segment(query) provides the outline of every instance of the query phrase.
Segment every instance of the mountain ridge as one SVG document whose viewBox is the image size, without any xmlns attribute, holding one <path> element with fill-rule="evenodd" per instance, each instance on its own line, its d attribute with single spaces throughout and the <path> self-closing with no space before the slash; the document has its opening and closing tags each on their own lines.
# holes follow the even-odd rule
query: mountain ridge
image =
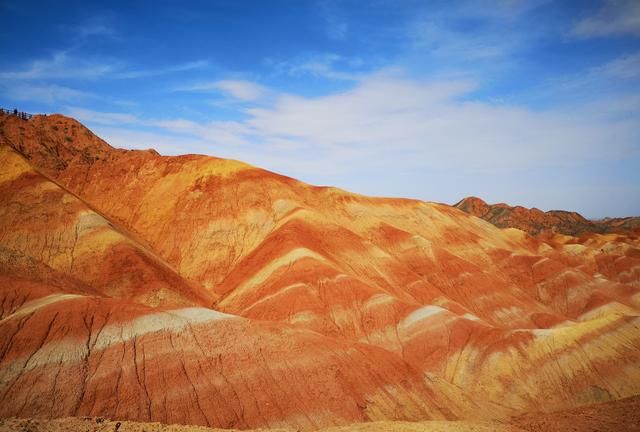
<svg viewBox="0 0 640 432">
<path fill-rule="evenodd" d="M 520 206 L 511 206 L 505 203 L 489 204 L 480 198 L 471 196 L 457 202 L 453 206 L 473 215 L 481 218 L 501 228 L 518 228 L 532 235 L 547 235 L 555 233 L 576 236 L 588 232 L 604 234 L 609 233 L 627 233 L 640 229 L 640 217 L 609 217 L 597 220 L 591 220 L 574 211 L 558 210 L 543 211 L 536 208 L 528 208 Z"/>
</svg>

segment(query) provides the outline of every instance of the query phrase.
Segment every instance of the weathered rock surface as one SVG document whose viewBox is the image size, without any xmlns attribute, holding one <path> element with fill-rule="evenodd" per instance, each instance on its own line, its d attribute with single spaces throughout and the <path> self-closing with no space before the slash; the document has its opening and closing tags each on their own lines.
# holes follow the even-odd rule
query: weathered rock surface
<svg viewBox="0 0 640 432">
<path fill-rule="evenodd" d="M 556 234 L 535 238 L 518 229 L 502 229 L 450 206 L 403 199 L 371 198 L 332 188 L 315 187 L 238 162 L 197 155 L 163 157 L 152 151 L 115 150 L 72 119 L 59 116 L 37 116 L 28 121 L 0 115 L 0 309 L 0 417 L 48 417 L 87 416 L 237 428 L 290 427 L 309 429 L 364 421 L 503 418 L 521 412 L 558 410 L 640 394 L 640 239 L 632 233 L 588 233 L 579 237 Z"/>
</svg>

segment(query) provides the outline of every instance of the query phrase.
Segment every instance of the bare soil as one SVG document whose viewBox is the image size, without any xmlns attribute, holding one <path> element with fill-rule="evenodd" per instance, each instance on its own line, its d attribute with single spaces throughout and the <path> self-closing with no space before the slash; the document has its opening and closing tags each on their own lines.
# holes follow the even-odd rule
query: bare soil
<svg viewBox="0 0 640 432">
<path fill-rule="evenodd" d="M 430 421 L 413 423 L 409 422 L 381 422 L 363 423 L 322 429 L 322 432 L 467 432 L 627 432 L 640 431 L 640 395 L 612 402 L 586 406 L 574 409 L 550 413 L 533 413 L 517 416 L 506 422 L 477 421 Z M 21 432 L 178 432 L 230 432 L 230 429 L 218 429 L 196 426 L 174 425 L 166 425 L 158 423 L 143 423 L 124 421 L 120 422 L 99 418 L 68 418 L 48 420 L 44 419 L 11 419 L 0 419 L 0 432 L 16 431 Z M 252 431 L 287 432 L 295 432 L 291 429 L 257 429 Z"/>
</svg>

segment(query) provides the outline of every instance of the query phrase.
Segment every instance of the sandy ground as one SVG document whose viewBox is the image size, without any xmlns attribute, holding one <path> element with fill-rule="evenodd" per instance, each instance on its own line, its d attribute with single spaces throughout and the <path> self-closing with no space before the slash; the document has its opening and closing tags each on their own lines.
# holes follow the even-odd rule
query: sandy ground
<svg viewBox="0 0 640 432">
<path fill-rule="evenodd" d="M 511 423 L 518 426 L 527 431 L 532 432 L 560 431 L 569 432 L 640 432 L 640 395 L 620 400 L 552 413 L 540 414 L 532 413 L 513 418 Z"/>
<path fill-rule="evenodd" d="M 210 428 L 197 426 L 167 425 L 159 423 L 144 423 L 124 421 L 120 422 L 106 420 L 101 418 L 66 418 L 49 420 L 39 419 L 12 419 L 0 419 L 0 431 L 39 432 L 144 432 L 229 432 L 238 430 Z M 270 429 L 269 432 L 291 432 L 284 429 Z"/>
<path fill-rule="evenodd" d="M 0 431 L 37 432 L 165 432 L 228 432 L 232 430 L 192 426 L 166 425 L 155 423 L 119 422 L 97 419 L 64 418 L 52 420 L 30 419 L 6 419 L 0 420 Z M 504 425 L 488 422 L 429 421 L 416 423 L 404 422 L 375 422 L 323 429 L 321 432 L 381 432 L 385 431 L 430 432 L 524 432 L 525 430 L 509 425 Z M 286 432 L 296 432 L 295 430 L 283 429 L 259 429 L 251 431 Z"/>
<path fill-rule="evenodd" d="M 461 432 L 584 432 L 640 432 L 640 396 L 634 396 L 627 399 L 552 413 L 532 413 L 513 418 L 506 423 L 462 421 L 432 421 L 412 423 L 406 422 L 375 422 L 323 429 L 322 432 Z M 49 420 L 39 419 L 0 419 L 0 432 L 10 431 L 27 432 L 171 432 L 229 432 L 229 429 L 216 429 L 204 427 L 175 425 L 165 425 L 158 423 L 119 422 L 106 420 L 101 418 L 69 418 Z M 296 432 L 288 429 L 269 429 L 268 432 Z M 268 431 L 263 429 L 253 431 Z"/>
<path fill-rule="evenodd" d="M 407 422 L 376 422 L 351 425 L 343 427 L 338 427 L 323 429 L 322 432 L 384 432 L 382 431 L 397 432 L 403 431 L 410 432 L 511 432 L 524 432 L 524 430 L 517 427 L 491 422 L 455 421 L 428 421 L 415 423 Z"/>
</svg>

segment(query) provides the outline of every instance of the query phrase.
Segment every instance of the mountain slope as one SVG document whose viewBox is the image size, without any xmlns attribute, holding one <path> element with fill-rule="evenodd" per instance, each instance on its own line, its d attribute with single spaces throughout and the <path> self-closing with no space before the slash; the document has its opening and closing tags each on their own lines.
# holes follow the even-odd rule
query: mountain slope
<svg viewBox="0 0 640 432">
<path fill-rule="evenodd" d="M 366 420 L 501 417 L 517 412 L 568 408 L 587 403 L 612 400 L 640 393 L 640 331 L 640 240 L 632 235 L 612 234 L 534 238 L 516 229 L 502 229 L 450 206 L 403 199 L 371 198 L 332 188 L 315 187 L 238 162 L 203 156 L 163 157 L 152 151 L 115 150 L 73 120 L 60 116 L 37 116 L 29 121 L 0 116 L 0 139 L 13 150 L 3 149 L 3 160 L 18 161 L 28 174 L 7 175 L 3 202 L 1 246 L 16 257 L 0 261 L 7 285 L 4 294 L 0 365 L 0 397 L 10 401 L 0 415 L 44 416 L 103 415 L 121 419 L 167 421 L 226 427 L 292 426 L 310 428 Z M 32 382 L 47 383 L 36 400 L 29 392 Z M 90 371 L 83 383 L 55 377 L 78 376 L 77 371 Z M 49 224 L 38 221 L 44 203 L 51 220 L 61 221 Z M 82 216 L 97 221 L 85 235 Z M 97 365 L 106 381 L 92 380 Z M 161 395 L 168 382 L 176 395 Z M 74 352 L 69 366 L 59 361 Z M 88 396 L 77 398 L 79 385 Z M 82 232 L 73 248 L 74 231 Z M 100 327 L 110 328 L 103 341 Z M 115 389 L 99 391 L 108 382 Z"/>
<path fill-rule="evenodd" d="M 168 266 L 71 195 L 31 168 L 25 160 L 7 147 L 0 148 L 1 166 L 11 168 L 0 177 L 2 258 L 2 315 L 0 321 L 0 389 L 1 401 L 0 416 L 42 416 L 95 415 L 191 424 L 248 427 L 282 424 L 310 428 L 322 425 L 391 418 L 410 420 L 456 417 L 467 408 L 449 399 L 396 356 L 382 349 L 324 337 L 281 325 L 256 323 L 205 308 L 214 301 L 207 291 L 173 273 Z M 305 402 L 295 395 L 317 395 Z M 335 371 L 334 379 L 327 380 L 326 371 Z M 167 384 L 176 391 L 168 393 Z"/>
<path fill-rule="evenodd" d="M 0 200 L 4 204 L 0 210 L 0 237 L 2 241 L 2 256 L 5 261 L 16 257 L 33 261 L 81 282 L 89 294 L 99 293 L 118 297 L 125 297 L 148 305 L 159 305 L 165 302 L 187 305 L 214 303 L 215 297 L 206 293 L 195 284 L 185 280 L 160 258 L 87 206 L 84 202 L 49 180 L 31 167 L 23 158 L 10 148 L 3 145 L 0 149 L 0 160 L 5 168 L 0 180 Z M 59 277 L 50 277 L 46 280 L 56 281 Z"/>
</svg>

